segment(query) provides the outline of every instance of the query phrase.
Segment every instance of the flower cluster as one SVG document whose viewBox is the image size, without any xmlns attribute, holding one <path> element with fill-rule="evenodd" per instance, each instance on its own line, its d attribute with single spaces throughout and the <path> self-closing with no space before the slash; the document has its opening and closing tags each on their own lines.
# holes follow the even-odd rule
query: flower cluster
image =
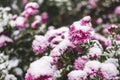
<svg viewBox="0 0 120 80">
<path fill-rule="evenodd" d="M 52 67 L 50 68 L 54 73 L 58 71 L 62 73 L 64 70 L 64 68 L 69 68 L 66 70 L 70 73 L 66 74 L 69 80 L 82 80 L 95 79 L 112 80 L 120 78 L 117 76 L 120 75 L 118 70 L 116 64 L 110 61 L 107 61 L 107 57 L 108 59 L 110 58 L 105 55 L 109 54 L 113 54 L 111 53 L 106 53 L 106 50 L 103 50 L 103 47 L 106 47 L 106 49 L 110 46 L 108 45 L 113 45 L 114 47 L 114 44 L 110 38 L 111 42 L 110 44 L 107 42 L 109 38 L 106 38 L 99 34 L 95 32 L 94 28 L 92 28 L 91 19 L 91 17 L 89 16 L 85 16 L 80 20 L 73 23 L 70 27 L 70 29 L 66 27 L 62 27 L 58 29 L 50 28 L 46 33 L 44 36 L 38 35 L 35 36 L 35 39 L 32 44 L 33 51 L 37 53 L 41 53 L 46 52 L 47 54 L 45 55 L 47 55 L 53 59 L 53 64 L 52 62 L 51 66 L 55 65 L 57 70 L 56 71 L 52 69 Z M 26 80 L 37 80 L 41 79 L 46 80 L 54 80 L 57 78 L 52 76 L 54 76 L 54 74 L 52 72 L 50 76 L 45 70 L 46 75 L 43 73 L 41 73 L 41 71 L 43 72 L 44 70 L 45 68 L 46 70 L 49 68 L 43 67 L 46 65 L 46 66 L 50 63 L 46 64 L 45 64 L 46 62 L 42 61 L 43 57 L 39 60 L 42 62 L 36 61 L 31 63 L 30 67 L 28 70 L 26 75 L 30 77 L 28 78 L 27 76 Z M 104 29 L 107 29 L 111 34 L 111 29 L 113 33 L 114 29 L 118 28 L 117 26 L 112 24 Z M 68 59 L 68 61 L 64 61 L 64 58 Z M 101 61 L 104 56 L 105 58 L 105 60 Z M 111 58 L 115 58 L 115 56 L 111 56 Z M 44 66 L 39 66 L 42 65 L 43 62 L 44 62 Z M 35 72 L 29 72 L 33 70 L 35 71 Z M 50 51 L 46 51 L 49 49 L 50 47 Z M 41 74 L 43 77 L 45 78 L 41 78 Z M 108 68 L 107 68 L 108 66 L 112 66 Z M 39 69 L 36 71 L 34 69 Z M 72 71 L 71 72 L 71 67 L 72 67 Z M 115 38 L 115 42 L 117 41 Z M 47 70 L 50 72 L 52 71 Z M 39 64 L 39 65 L 35 65 L 37 64 Z M 61 64 L 63 65 L 58 65 Z M 31 67 L 34 66 L 36 67 Z"/>
<path fill-rule="evenodd" d="M 7 60 L 3 63 L 4 62 L 0 63 L 0 80 L 18 80 L 18 76 L 20 80 L 24 80 L 23 78 L 26 71 L 26 64 L 24 65 L 23 63 L 23 59 L 20 60 L 21 57 L 19 56 L 18 58 L 18 53 L 26 53 L 26 50 L 30 51 L 31 47 L 28 47 L 28 44 L 31 43 L 33 35 L 38 34 L 40 32 L 44 32 L 44 30 L 46 26 L 46 22 L 48 18 L 48 13 L 46 12 L 42 12 L 42 10 L 40 14 L 39 7 L 40 5 L 36 2 L 27 2 L 27 0 L 22 1 L 24 2 L 23 9 L 20 9 L 19 5 L 16 5 L 16 2 L 18 1 L 12 0 L 13 3 L 10 7 L 0 6 L 0 57 L 0 61 L 2 61 L 4 57 L 6 54 L 8 58 L 6 58 L 3 60 Z M 15 10 L 18 8 L 18 6 L 20 11 Z M 26 60 L 29 64 L 29 60 L 26 59 Z M 38 41 L 33 42 L 36 44 L 37 42 Z M 25 44 L 28 43 L 25 47 L 24 43 Z M 20 67 L 21 63 L 23 66 Z M 2 2 L 0 2 L 0 4 L 1 6 Z M 5 53 L 5 55 L 4 55 L 1 53 Z M 26 42 L 23 41 L 27 40 L 26 41 Z M 29 43 L 27 42 L 28 40 L 29 42 Z M 17 48 L 18 46 L 19 48 L 19 49 Z M 26 48 L 27 45 L 27 50 Z M 1 58 L 2 56 L 3 58 Z M 23 68 L 24 67 L 24 70 Z"/>
<path fill-rule="evenodd" d="M 91 61 L 86 62 L 84 68 L 82 69 L 75 70 L 70 72 L 68 75 L 68 79 L 71 80 L 87 80 L 89 75 L 90 78 L 96 79 L 93 77 L 98 76 L 102 79 L 105 80 L 109 80 L 113 79 L 111 80 L 118 79 L 117 75 L 119 74 L 119 73 L 116 67 L 113 63 L 101 63 L 98 61 L 93 60 Z M 80 64 L 81 63 L 77 64 L 80 65 Z"/>
<path fill-rule="evenodd" d="M 79 45 L 85 41 L 89 39 L 90 39 L 90 38 L 92 35 L 93 30 L 92 29 L 92 25 L 90 21 L 91 21 L 91 20 L 90 16 L 87 16 L 82 19 L 82 20 L 74 22 L 70 27 L 69 35 L 69 39 L 71 43 L 75 45 Z"/>
<path fill-rule="evenodd" d="M 12 25 L 13 25 L 18 29 L 23 29 L 27 27 L 27 25 L 28 23 L 31 27 L 32 29 L 33 27 L 33 29 L 38 27 L 40 24 L 44 24 L 48 18 L 48 14 L 45 12 L 44 11 L 41 15 L 37 15 L 39 12 L 39 5 L 35 2 L 31 2 L 27 4 L 26 3 L 24 10 L 19 16 L 15 15 L 13 17 Z M 31 21 L 30 22 L 31 16 L 33 18 L 32 22 L 33 23 L 29 24 Z"/>
<path fill-rule="evenodd" d="M 18 15 L 16 14 L 14 14 L 14 15 L 10 13 L 11 9 L 10 7 L 4 7 L 6 8 L 0 7 L 0 25 L 1 23 L 0 28 L 0 47 L 2 47 L 6 45 L 6 43 L 13 43 L 14 41 L 15 40 L 24 35 L 19 33 L 21 32 L 19 31 L 22 31 L 29 27 L 29 25 L 32 29 L 36 29 L 37 27 L 37 30 L 40 25 L 45 25 L 46 22 L 48 18 L 48 16 L 47 12 L 43 12 L 40 16 L 38 13 L 39 13 L 39 5 L 35 2 L 29 2 L 31 3 L 27 3 L 24 8 L 24 11 Z M 10 36 L 10 33 L 9 36 L 8 38 L 7 36 L 5 35 L 8 35 L 8 33 L 7 33 L 9 30 L 10 29 L 14 30 L 11 32 L 13 32 Z M 9 37 L 12 37 L 14 39 L 9 38 Z"/>
</svg>

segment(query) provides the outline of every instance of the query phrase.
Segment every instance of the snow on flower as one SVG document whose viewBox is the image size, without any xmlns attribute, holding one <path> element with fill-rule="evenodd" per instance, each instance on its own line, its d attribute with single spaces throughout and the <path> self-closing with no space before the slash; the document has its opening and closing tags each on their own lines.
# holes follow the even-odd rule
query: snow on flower
<svg viewBox="0 0 120 80">
<path fill-rule="evenodd" d="M 18 16 L 15 21 L 15 27 L 18 29 L 22 29 L 26 28 L 27 20 L 26 18 L 22 16 Z"/>
<path fill-rule="evenodd" d="M 72 43 L 75 45 L 78 45 L 82 43 L 88 39 L 90 39 L 90 38 L 92 31 L 92 26 L 90 20 L 91 22 L 91 17 L 89 16 L 85 16 L 87 17 L 84 17 L 79 21 L 74 22 L 70 27 L 69 34 L 69 39 L 71 42 Z"/>
<path fill-rule="evenodd" d="M 45 50 L 49 44 L 46 38 L 47 37 L 41 36 L 36 35 L 35 38 L 35 40 L 33 40 L 32 45 L 33 51 L 37 53 L 41 53 L 45 51 Z"/>
<path fill-rule="evenodd" d="M 99 74 L 100 77 L 104 80 L 116 80 L 118 76 L 119 72 L 117 69 L 117 67 L 112 63 L 102 63 L 100 67 Z"/>
<path fill-rule="evenodd" d="M 94 58 L 99 58 L 102 54 L 102 50 L 98 47 L 93 47 L 91 48 L 90 48 L 88 53 L 89 57 Z"/>
<path fill-rule="evenodd" d="M 58 36 L 63 34 L 61 33 L 68 33 L 69 29 L 70 28 L 64 27 L 60 27 L 62 28 L 55 29 L 51 29 L 46 32 L 45 36 L 49 41 L 50 42 L 53 37 L 54 39 L 54 36 Z"/>
<path fill-rule="evenodd" d="M 63 41 L 58 44 L 55 48 L 51 50 L 50 55 L 51 56 L 53 57 L 56 62 L 62 54 L 70 47 L 72 46 L 72 45 L 68 39 L 64 39 Z"/>
<path fill-rule="evenodd" d="M 28 70 L 27 69 L 27 73 L 25 77 L 25 80 L 54 80 L 54 71 L 55 71 L 52 65 L 53 61 L 53 58 L 49 56 L 45 56 L 43 57 L 38 60 L 37 60 L 30 64 L 30 66 Z"/>
<path fill-rule="evenodd" d="M 84 67 L 86 62 L 88 62 L 88 60 L 89 60 L 87 56 L 81 56 L 83 57 L 79 57 L 79 58 L 75 60 L 74 65 L 74 69 L 79 70 L 83 70 Z"/>
<path fill-rule="evenodd" d="M 98 61 L 94 60 L 92 61 L 88 61 L 85 65 L 84 70 L 87 72 L 89 76 L 93 77 L 94 75 L 95 77 L 101 65 L 102 64 Z"/>
<path fill-rule="evenodd" d="M 66 27 L 61 27 L 63 28 L 56 29 L 52 29 L 48 31 L 47 32 L 45 35 L 45 36 L 50 44 L 50 46 L 52 49 L 56 47 L 59 43 L 65 39 L 69 38 L 68 37 L 68 30 L 70 30 Z"/>
<path fill-rule="evenodd" d="M 71 71 L 70 73 L 68 73 L 67 77 L 68 75 L 68 80 L 86 80 L 87 78 L 87 73 L 85 71 L 81 70 L 75 70 Z"/>
<path fill-rule="evenodd" d="M 14 41 L 10 38 L 4 35 L 0 35 L 0 47 L 2 47 L 6 45 L 6 43 L 10 42 L 11 43 Z"/>
</svg>

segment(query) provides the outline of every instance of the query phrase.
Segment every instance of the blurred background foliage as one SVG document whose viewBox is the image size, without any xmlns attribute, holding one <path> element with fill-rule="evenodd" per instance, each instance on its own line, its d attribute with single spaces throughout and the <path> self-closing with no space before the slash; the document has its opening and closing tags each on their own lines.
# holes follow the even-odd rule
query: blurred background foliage
<svg viewBox="0 0 120 80">
<path fill-rule="evenodd" d="M 95 20 L 100 17 L 105 21 L 102 23 L 119 23 L 120 21 L 119 22 L 120 17 L 119 15 L 115 15 L 114 13 L 114 9 L 118 6 L 120 5 L 120 0 L 96 0 L 96 2 L 97 6 L 94 8 L 91 7 L 89 3 L 89 0 L 43 0 L 43 2 L 44 3 L 40 4 L 40 13 L 44 11 L 48 12 L 49 16 L 49 18 L 48 23 L 47 21 L 48 26 L 53 25 L 57 27 L 66 26 L 64 25 L 69 25 L 73 22 L 77 20 L 78 20 L 84 16 L 89 15 L 92 17 L 92 21 L 93 25 L 97 26 L 96 25 L 96 24 Z M 9 6 L 12 8 L 12 7 L 14 6 L 10 4 L 16 3 L 18 8 L 17 10 L 13 9 L 12 10 L 12 13 L 19 13 L 23 10 L 24 6 L 23 7 L 22 1 L 18 0 L 0 0 L 0 5 L 4 7 Z M 34 1 L 38 2 L 41 0 L 27 0 L 30 1 Z"/>
</svg>

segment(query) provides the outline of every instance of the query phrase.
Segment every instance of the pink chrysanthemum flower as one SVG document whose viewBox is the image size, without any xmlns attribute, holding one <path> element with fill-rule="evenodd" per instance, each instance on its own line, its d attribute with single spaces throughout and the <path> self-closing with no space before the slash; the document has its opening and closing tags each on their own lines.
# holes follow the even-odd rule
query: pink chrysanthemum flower
<svg viewBox="0 0 120 80">
<path fill-rule="evenodd" d="M 98 18 L 96 21 L 97 24 L 102 24 L 103 20 L 102 18 Z"/>
<path fill-rule="evenodd" d="M 65 39 L 59 43 L 55 48 L 51 50 L 50 55 L 51 56 L 53 57 L 56 62 L 62 54 L 70 47 L 72 46 L 72 45 L 68 39 Z"/>
<path fill-rule="evenodd" d="M 120 35 L 118 35 L 120 34 L 116 35 L 116 40 L 120 40 Z"/>
<path fill-rule="evenodd" d="M 56 29 L 52 29 L 48 31 L 47 32 L 45 35 L 45 36 L 50 44 L 50 46 L 52 49 L 56 47 L 59 43 L 68 37 L 68 34 L 69 28 L 65 27 L 61 27 L 63 28 Z"/>
<path fill-rule="evenodd" d="M 110 40 L 108 37 L 108 39 L 103 36 L 100 34 L 96 33 L 92 38 L 94 40 L 98 40 L 102 45 L 107 46 L 111 46 L 112 44 L 111 38 Z"/>
<path fill-rule="evenodd" d="M 39 59 L 40 60 L 35 61 L 32 63 L 30 65 L 29 70 L 28 68 L 27 73 L 25 77 L 25 80 L 54 80 L 54 71 L 55 71 L 52 65 L 53 61 L 53 58 L 49 56 L 45 56 Z"/>
<path fill-rule="evenodd" d="M 42 53 L 47 47 L 49 44 L 47 40 L 44 36 L 37 36 L 36 34 L 35 39 L 32 43 L 32 47 L 34 52 L 38 53 Z"/>
<path fill-rule="evenodd" d="M 68 34 L 69 28 L 65 27 L 61 27 L 63 28 L 55 29 L 50 29 L 45 35 L 45 36 L 47 39 L 49 43 L 52 50 L 51 49 L 50 56 L 52 56 L 55 60 L 56 61 L 57 61 L 61 55 L 65 52 L 67 48 L 71 48 L 75 46 L 70 42 L 68 38 Z"/>
<path fill-rule="evenodd" d="M 38 9 L 39 7 L 39 5 L 35 2 L 28 2 L 30 3 L 26 4 L 25 9 L 31 8 L 34 9 Z"/>
<path fill-rule="evenodd" d="M 114 11 L 114 13 L 120 15 L 120 6 L 117 6 Z"/>
<path fill-rule="evenodd" d="M 81 70 L 73 70 L 75 71 L 71 71 L 67 76 L 68 76 L 68 80 L 87 80 L 87 73 L 85 71 Z"/>
<path fill-rule="evenodd" d="M 87 56 L 81 56 L 83 57 L 79 57 L 79 58 L 75 60 L 74 65 L 74 69 L 79 70 L 83 70 L 84 67 L 86 62 L 90 59 L 87 58 Z"/>
<path fill-rule="evenodd" d="M 38 11 L 39 5 L 35 2 L 31 2 L 27 4 L 26 3 L 25 9 L 22 14 L 23 16 L 28 17 L 32 15 L 34 15 L 38 13 Z"/>
<path fill-rule="evenodd" d="M 109 32 L 114 30 L 118 28 L 118 26 L 114 24 L 111 24 L 107 26 L 107 28 Z"/>
<path fill-rule="evenodd" d="M 99 74 L 100 77 L 104 80 L 117 80 L 117 79 L 119 72 L 117 69 L 117 67 L 112 63 L 102 63 L 100 67 Z"/>
<path fill-rule="evenodd" d="M 31 24 L 31 28 L 35 29 L 36 28 L 40 25 L 40 21 L 37 20 L 35 21 Z"/>
<path fill-rule="evenodd" d="M 48 13 L 47 12 L 43 12 L 41 15 L 41 23 L 45 23 L 47 21 L 48 17 Z"/>
<path fill-rule="evenodd" d="M 83 31 L 79 30 L 80 31 L 75 31 L 70 33 L 71 36 L 70 41 L 74 43 L 75 45 L 83 43 L 83 42 L 89 38 L 90 38 L 89 35 L 89 33 L 84 33 Z"/>
<path fill-rule="evenodd" d="M 74 45 L 78 45 L 82 43 L 88 39 L 90 39 L 90 37 L 92 33 L 92 29 L 91 25 L 92 27 L 90 20 L 91 22 L 91 20 L 90 16 L 87 16 L 83 18 L 79 21 L 74 22 L 70 27 L 69 34 L 69 38 L 70 42 L 74 44 Z"/>
<path fill-rule="evenodd" d="M 4 35 L 1 35 L 0 38 L 0 47 L 1 47 L 5 46 L 7 42 L 13 43 L 12 42 L 14 41 L 8 37 Z"/>
<path fill-rule="evenodd" d="M 113 31 L 119 27 L 114 24 L 108 24 L 103 30 L 104 34 L 109 34 Z"/>
</svg>

